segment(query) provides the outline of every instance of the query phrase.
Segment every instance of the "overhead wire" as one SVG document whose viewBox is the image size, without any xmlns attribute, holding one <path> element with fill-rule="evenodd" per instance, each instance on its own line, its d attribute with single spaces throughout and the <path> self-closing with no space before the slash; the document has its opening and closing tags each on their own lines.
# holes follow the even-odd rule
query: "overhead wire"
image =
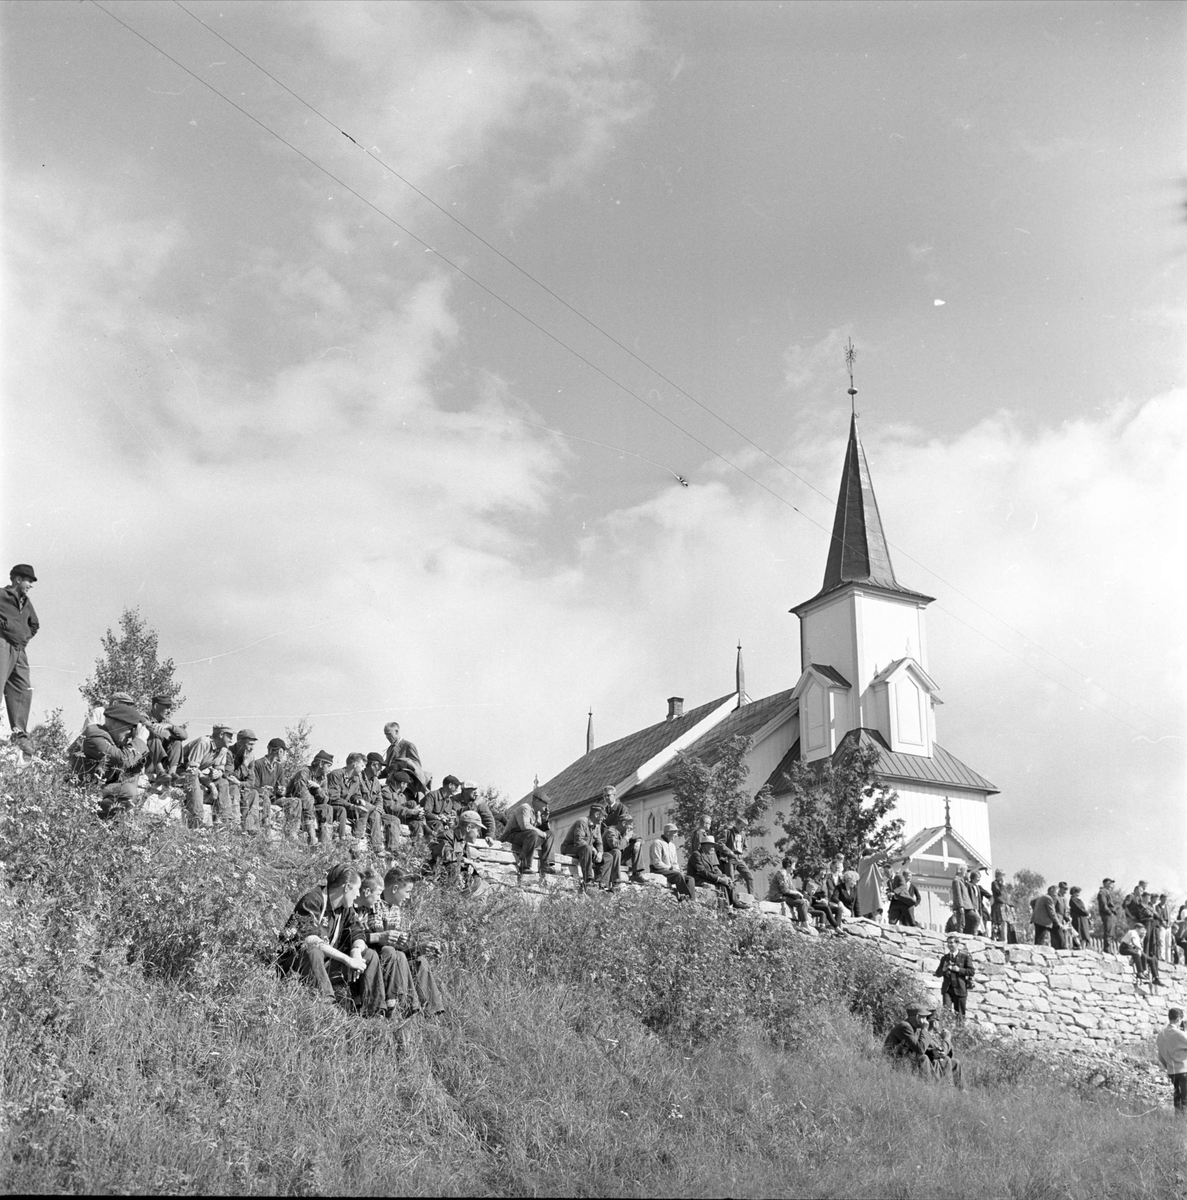
<svg viewBox="0 0 1187 1200">
<path fill-rule="evenodd" d="M 379 166 L 584 323 L 719 423 L 827 502 L 831 502 L 830 496 L 630 347 L 528 270 L 352 135 L 259 62 L 178 0 L 173 0 L 175 6 L 259 71 L 330 128 L 345 137 Z M 1069 663 L 912 555 L 907 550 L 888 539 L 889 545 L 916 566 L 1013 633 L 1086 682 L 1094 682 L 1077 667 Z M 1116 699 L 1137 707 L 1132 701 L 1101 688 Z"/>
<path fill-rule="evenodd" d="M 314 168 L 437 257 L 449 267 L 616 388 L 632 398 L 705 450 L 835 540 L 837 535 L 803 509 L 699 437 L 626 384 L 621 382 L 383 209 L 149 38 L 96 0 L 90 0 L 95 7 L 198 82 Z M 401 176 L 243 52 L 175 0 L 176 5 L 349 140 L 532 281 L 625 352 L 821 497 L 828 501 L 829 496 L 678 385 L 583 314 Z M 1093 708 L 1144 736 L 1138 727 L 1080 695 L 1075 690 L 945 608 L 947 614 L 1003 652 Z M 1002 619 L 903 550 L 912 562 L 1062 665 L 1087 681 L 1087 676 Z M 1102 687 L 1101 691 L 1126 703 L 1132 703 Z"/>
</svg>

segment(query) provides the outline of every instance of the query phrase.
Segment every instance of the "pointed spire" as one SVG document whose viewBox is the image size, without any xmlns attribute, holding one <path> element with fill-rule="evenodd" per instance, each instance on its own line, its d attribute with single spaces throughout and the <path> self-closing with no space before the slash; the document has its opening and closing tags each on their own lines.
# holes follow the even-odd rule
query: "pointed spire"
<svg viewBox="0 0 1187 1200">
<path fill-rule="evenodd" d="M 586 754 L 590 753 L 595 748 L 595 744 L 593 720 L 591 707 L 589 711 L 587 726 L 586 741 Z"/>
<path fill-rule="evenodd" d="M 945 815 L 945 831 L 950 835 L 953 831 L 951 821 L 950 802 L 949 798 L 945 797 L 944 801 Z"/>
<path fill-rule="evenodd" d="M 750 701 L 746 692 L 745 683 L 745 674 L 741 641 L 737 646 L 735 690 L 737 694 L 737 708 Z"/>
<path fill-rule="evenodd" d="M 866 583 L 898 591 L 903 590 L 896 580 L 864 451 L 854 415 L 851 424 L 822 592 L 826 592 L 849 582 Z"/>
</svg>

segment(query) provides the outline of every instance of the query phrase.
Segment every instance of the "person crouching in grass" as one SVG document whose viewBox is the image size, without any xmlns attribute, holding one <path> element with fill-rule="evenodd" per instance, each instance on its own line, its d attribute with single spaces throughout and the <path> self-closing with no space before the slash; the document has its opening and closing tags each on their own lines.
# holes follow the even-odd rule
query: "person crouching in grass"
<svg viewBox="0 0 1187 1200">
<path fill-rule="evenodd" d="M 427 1016 L 437 1016 L 445 1011 L 444 996 L 435 980 L 432 962 L 440 953 L 440 944 L 434 940 L 414 935 L 407 930 L 404 909 L 412 890 L 414 876 L 394 866 L 380 881 L 377 875 L 369 875 L 363 882 L 358 905 L 368 945 L 378 954 L 384 990 L 385 1015 L 389 1018 L 408 1018 L 419 1012 Z"/>
<path fill-rule="evenodd" d="M 277 967 L 282 975 L 295 974 L 316 988 L 325 1000 L 338 1002 L 350 1011 L 361 1011 L 365 1016 L 377 1015 L 383 1008 L 383 994 L 378 953 L 367 947 L 366 930 L 354 906 L 360 890 L 361 878 L 358 871 L 348 865 L 338 865 L 331 869 L 323 886 L 313 888 L 299 899 L 280 936 L 281 946 Z"/>
</svg>

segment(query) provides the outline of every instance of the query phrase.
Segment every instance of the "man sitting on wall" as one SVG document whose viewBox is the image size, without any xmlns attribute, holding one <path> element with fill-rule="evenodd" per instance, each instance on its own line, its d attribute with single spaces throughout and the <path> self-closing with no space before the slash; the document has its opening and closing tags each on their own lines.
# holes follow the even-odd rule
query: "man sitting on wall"
<svg viewBox="0 0 1187 1200">
<path fill-rule="evenodd" d="M 649 851 L 650 872 L 661 875 L 675 889 L 678 899 L 693 898 L 692 886 L 686 876 L 680 869 L 674 838 L 679 829 L 674 823 L 668 823 L 663 826 L 662 836 L 651 843 Z"/>
<path fill-rule="evenodd" d="M 547 794 L 536 790 L 529 799 L 516 805 L 509 811 L 502 835 L 502 840 L 510 844 L 516 856 L 517 878 L 531 873 L 533 857 L 539 852 L 538 874 L 542 878 L 547 875 L 555 844 L 555 835 L 550 826 L 550 806 Z"/>
<path fill-rule="evenodd" d="M 143 736 L 144 727 L 138 723 L 140 715 L 133 705 L 117 702 L 106 706 L 103 724 L 87 723 L 81 736 L 68 750 L 72 772 L 80 779 L 97 783 L 100 788 L 100 815 L 106 818 L 128 810 L 139 796 L 138 779 L 141 764 L 147 756 L 148 748 Z"/>
<path fill-rule="evenodd" d="M 791 856 L 785 856 L 780 867 L 773 875 L 768 888 L 767 902 L 778 903 L 788 909 L 798 924 L 807 927 L 810 923 L 808 901 L 804 895 L 800 885 L 801 881 L 795 875 L 797 863 Z"/>
<path fill-rule="evenodd" d="M 580 818 L 572 824 L 566 834 L 561 847 L 561 852 L 570 856 L 578 868 L 577 875 L 579 888 L 583 893 L 593 881 L 595 867 L 600 866 L 599 886 L 607 889 L 616 872 L 617 852 L 607 856 L 603 851 L 602 830 L 602 819 L 605 811 L 598 803 L 590 807 L 588 818 Z"/>
<path fill-rule="evenodd" d="M 690 857 L 688 868 L 688 875 L 695 883 L 711 885 L 717 888 L 725 897 L 733 908 L 743 908 L 747 907 L 736 896 L 731 879 L 720 871 L 716 851 L 716 840 L 712 834 L 702 833 L 697 848 Z"/>
</svg>

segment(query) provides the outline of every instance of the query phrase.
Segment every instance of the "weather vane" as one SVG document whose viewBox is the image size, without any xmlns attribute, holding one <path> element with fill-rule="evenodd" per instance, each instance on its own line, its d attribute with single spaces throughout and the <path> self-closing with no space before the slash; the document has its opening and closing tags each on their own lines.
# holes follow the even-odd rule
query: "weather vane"
<svg viewBox="0 0 1187 1200">
<path fill-rule="evenodd" d="M 851 413 L 855 418 L 855 399 L 857 392 L 854 382 L 853 370 L 856 357 L 856 350 L 850 338 L 844 351 L 846 367 L 849 377 L 850 385 L 848 391 L 851 401 Z"/>
</svg>

